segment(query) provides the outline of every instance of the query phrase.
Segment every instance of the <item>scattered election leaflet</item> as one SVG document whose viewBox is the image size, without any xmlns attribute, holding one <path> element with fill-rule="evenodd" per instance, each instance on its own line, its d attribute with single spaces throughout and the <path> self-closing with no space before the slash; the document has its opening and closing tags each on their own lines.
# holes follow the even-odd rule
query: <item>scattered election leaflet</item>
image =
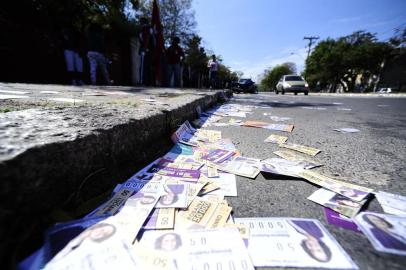
<svg viewBox="0 0 406 270">
<path fill-rule="evenodd" d="M 375 196 L 382 207 L 385 213 L 406 217 L 406 197 L 404 196 L 399 195 L 381 191 L 375 192 Z"/>
<path fill-rule="evenodd" d="M 250 237 L 248 241 L 248 251 L 253 263 L 255 267 L 301 267 L 305 268 L 314 267 L 338 269 L 358 269 L 355 264 L 348 255 L 322 225 L 319 221 L 312 219 L 290 218 L 235 218 L 236 224 L 242 224 L 249 228 L 250 232 Z"/>
<path fill-rule="evenodd" d="M 149 216 L 147 220 L 145 222 L 142 228 L 145 229 L 159 230 L 164 229 L 173 229 L 174 227 L 175 212 L 175 208 L 160 208 L 162 209 L 155 208 Z"/>
<path fill-rule="evenodd" d="M 178 270 L 201 269 L 222 269 L 245 270 L 253 270 L 254 268 L 238 229 L 234 228 L 221 228 L 221 229 L 178 231 L 149 231 L 145 232 L 140 240 L 138 248 L 142 249 L 144 247 L 168 254 L 172 257 Z M 156 261 L 168 261 L 160 259 Z"/>
<path fill-rule="evenodd" d="M 280 148 L 281 147 L 293 150 L 303 153 L 313 156 L 316 156 L 321 150 L 307 146 L 297 144 L 289 143 L 279 144 Z"/>
<path fill-rule="evenodd" d="M 156 208 L 187 208 L 188 204 L 188 184 L 184 183 L 180 184 L 166 184 L 164 185 L 164 189 L 165 193 L 161 196 L 156 206 Z"/>
<path fill-rule="evenodd" d="M 277 122 L 281 122 L 293 119 L 289 117 L 270 116 L 270 119 L 273 121 Z"/>
<path fill-rule="evenodd" d="M 175 223 L 175 228 L 189 229 L 194 228 L 215 228 L 224 227 L 231 214 L 232 208 L 228 206 L 227 202 L 224 200 L 218 200 L 210 199 L 206 198 L 196 197 L 191 204 L 188 209 L 179 211 L 176 216 Z"/>
<path fill-rule="evenodd" d="M 114 226 L 123 238 L 127 243 L 133 243 L 139 231 L 147 218 L 152 211 L 160 197 L 160 194 L 150 193 L 144 193 L 142 190 L 131 196 L 126 202 L 120 211 L 116 215 L 108 217 L 104 222 L 108 223 Z"/>
<path fill-rule="evenodd" d="M 372 244 L 375 249 L 382 252 L 391 253 L 406 256 L 406 218 L 391 215 L 381 214 L 370 212 L 362 212 L 356 216 L 354 220 Z"/>
<path fill-rule="evenodd" d="M 289 138 L 285 136 L 275 135 L 277 134 L 272 134 L 263 141 L 266 142 L 267 142 L 275 144 L 281 144 L 285 143 L 288 139 Z"/>
<path fill-rule="evenodd" d="M 362 206 L 362 204 L 351 200 L 343 196 L 332 191 L 321 188 L 315 192 L 306 199 L 308 199 L 323 206 L 331 209 L 339 213 L 351 218 L 355 216 L 360 210 Z"/>
<path fill-rule="evenodd" d="M 127 188 L 121 188 L 119 191 L 114 194 L 112 198 L 103 205 L 93 216 L 98 217 L 96 216 L 110 215 L 114 215 L 126 201 L 134 192 L 134 190 Z"/>
<path fill-rule="evenodd" d="M 261 166 L 262 165 L 259 159 L 256 159 L 247 157 L 237 156 L 239 157 L 234 157 L 233 159 L 225 161 L 221 163 L 215 164 L 214 165 L 218 169 L 225 172 L 232 173 L 238 175 L 244 176 L 250 178 L 254 178 L 259 174 Z"/>
<path fill-rule="evenodd" d="M 219 189 L 213 191 L 208 194 L 217 195 L 228 196 L 233 197 L 237 196 L 236 176 L 233 174 L 220 172 L 222 173 L 219 173 L 217 178 L 213 179 L 212 179 L 219 187 Z"/>
<path fill-rule="evenodd" d="M 323 165 L 317 162 L 306 157 L 300 156 L 302 155 L 297 154 L 293 151 L 287 150 L 281 150 L 273 152 L 276 155 L 282 158 L 292 161 L 302 162 L 306 164 L 305 169 L 311 169 L 316 167 L 323 166 Z"/>
<path fill-rule="evenodd" d="M 105 221 L 102 221 L 88 228 L 73 239 L 48 262 L 43 269 L 51 270 L 56 269 L 82 269 L 86 270 L 97 269 L 137 269 L 138 265 L 131 254 L 129 244 L 122 239 L 118 229 L 116 226 Z"/>
<path fill-rule="evenodd" d="M 361 232 L 361 231 L 358 227 L 353 221 L 352 219 L 338 213 L 328 208 L 324 207 L 324 212 L 326 219 L 328 223 L 333 225 L 339 227 L 357 232 Z"/>
<path fill-rule="evenodd" d="M 220 163 L 226 160 L 231 158 L 235 153 L 234 151 L 230 151 L 222 149 L 217 149 L 213 150 L 210 150 L 208 154 L 201 157 L 202 160 L 206 160 L 215 163 Z"/>
<path fill-rule="evenodd" d="M 337 131 L 343 133 L 355 133 L 360 132 L 360 130 L 353 128 L 341 128 L 339 129 L 334 129 L 332 130 Z"/>
<path fill-rule="evenodd" d="M 243 126 L 252 127 L 263 128 L 271 130 L 283 131 L 288 132 L 292 132 L 294 127 L 293 125 L 287 124 L 275 124 L 259 121 L 246 121 L 242 123 Z"/>
<path fill-rule="evenodd" d="M 262 164 L 261 171 L 265 172 L 270 173 L 289 176 L 298 177 L 298 173 L 305 169 L 305 168 L 308 164 L 306 162 L 302 161 L 292 161 L 284 159 L 278 158 L 270 158 L 262 161 Z"/>
<path fill-rule="evenodd" d="M 292 132 L 294 128 L 294 125 L 290 124 L 270 124 L 263 127 L 263 128 L 271 130 L 280 131 L 288 132 Z"/>
<path fill-rule="evenodd" d="M 324 176 L 314 171 L 304 170 L 300 172 L 299 171 L 298 175 L 309 181 L 315 184 L 335 192 L 353 200 L 359 202 L 365 199 L 373 190 L 371 189 L 360 186 L 353 184 L 340 181 Z"/>
</svg>

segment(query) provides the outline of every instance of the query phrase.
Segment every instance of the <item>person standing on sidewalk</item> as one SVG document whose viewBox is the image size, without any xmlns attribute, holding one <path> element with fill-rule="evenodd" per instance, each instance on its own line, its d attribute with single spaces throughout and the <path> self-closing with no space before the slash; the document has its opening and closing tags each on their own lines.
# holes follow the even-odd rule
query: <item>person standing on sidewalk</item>
<svg viewBox="0 0 406 270">
<path fill-rule="evenodd" d="M 80 54 L 82 48 L 79 44 L 80 34 L 76 31 L 71 28 L 67 28 L 63 30 L 62 40 L 64 51 L 64 55 L 69 82 L 72 85 L 82 85 L 84 84 L 82 80 L 83 76 L 82 77 L 83 69 L 83 60 Z"/>
<path fill-rule="evenodd" d="M 218 67 L 218 63 L 216 59 L 216 56 L 213 54 L 211 59 L 208 62 L 209 73 L 210 89 L 215 88 L 216 88 L 217 84 L 217 77 Z"/>
<path fill-rule="evenodd" d="M 172 76 L 174 76 L 174 87 L 180 87 L 181 65 L 181 61 L 182 61 L 184 57 L 184 53 L 181 47 L 179 46 L 180 40 L 177 36 L 172 39 L 172 43 L 171 45 L 167 50 L 166 55 L 167 57 L 168 69 L 167 83 L 170 87 L 171 84 Z"/>
<path fill-rule="evenodd" d="M 97 72 L 98 68 L 101 72 L 105 84 L 110 84 L 110 80 L 109 75 L 107 68 L 108 60 L 104 54 L 105 52 L 105 40 L 103 31 L 100 25 L 96 24 L 91 24 L 88 31 L 88 48 L 89 50 L 87 54 L 89 62 L 90 68 L 90 73 L 91 81 L 92 85 L 96 85 L 97 81 Z"/>
</svg>

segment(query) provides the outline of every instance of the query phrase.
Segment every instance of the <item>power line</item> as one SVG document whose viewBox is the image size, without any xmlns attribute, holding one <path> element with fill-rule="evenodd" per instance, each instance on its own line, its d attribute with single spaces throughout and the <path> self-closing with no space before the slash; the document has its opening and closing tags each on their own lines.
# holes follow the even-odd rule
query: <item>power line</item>
<svg viewBox="0 0 406 270">
<path fill-rule="evenodd" d="M 313 44 L 313 40 L 315 40 L 319 39 L 319 36 L 314 36 L 306 37 L 306 36 L 302 39 L 307 40 L 309 40 L 308 49 L 307 59 L 309 57 L 311 49 L 311 47 Z"/>
</svg>

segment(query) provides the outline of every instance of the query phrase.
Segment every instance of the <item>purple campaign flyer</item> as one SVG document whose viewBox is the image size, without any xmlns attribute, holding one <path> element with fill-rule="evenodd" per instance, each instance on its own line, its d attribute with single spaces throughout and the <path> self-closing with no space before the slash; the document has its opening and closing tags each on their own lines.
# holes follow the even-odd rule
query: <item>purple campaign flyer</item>
<svg viewBox="0 0 406 270">
<path fill-rule="evenodd" d="M 200 175 L 200 171 L 199 170 L 187 169 L 176 168 L 168 167 L 164 167 L 156 166 L 156 171 L 158 174 L 170 177 L 175 177 L 192 179 L 196 180 L 199 179 Z"/>
<path fill-rule="evenodd" d="M 218 149 L 208 152 L 210 153 L 202 157 L 203 160 L 207 160 L 216 163 L 220 163 L 231 158 L 235 153 L 232 151 L 230 151 L 222 149 Z"/>
<path fill-rule="evenodd" d="M 324 207 L 324 211 L 326 219 L 328 223 L 336 226 L 339 227 L 357 232 L 361 232 L 358 227 L 351 219 L 340 214 L 328 208 Z"/>
</svg>

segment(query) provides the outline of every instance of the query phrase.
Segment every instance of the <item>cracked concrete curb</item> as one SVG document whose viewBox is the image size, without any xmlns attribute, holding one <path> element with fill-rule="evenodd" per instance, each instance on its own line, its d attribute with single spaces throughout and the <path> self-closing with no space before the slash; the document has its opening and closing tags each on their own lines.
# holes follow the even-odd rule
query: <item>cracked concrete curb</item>
<svg viewBox="0 0 406 270">
<path fill-rule="evenodd" d="M 154 106 L 149 113 L 142 113 L 142 109 L 127 110 L 123 111 L 119 109 L 111 110 L 98 106 L 83 106 L 50 110 L 32 109 L 3 114 L 0 122 L 7 123 L 0 128 L 0 138 L 7 130 L 7 125 L 12 126 L 16 124 L 7 117 L 8 116 L 25 126 L 36 120 L 51 128 L 43 133 L 36 123 L 36 128 L 40 130 L 37 134 L 18 134 L 20 141 L 13 146 L 22 148 L 14 154 L 3 154 L 0 160 L 0 215 L 1 227 L 0 234 L 2 241 L 0 248 L 1 262 L 7 261 L 12 266 L 41 242 L 45 228 L 50 226 L 49 214 L 56 209 L 65 208 L 74 209 L 84 202 L 111 189 L 117 183 L 123 182 L 148 163 L 167 152 L 173 144 L 170 140 L 170 135 L 182 121 L 196 119 L 196 107 L 200 106 L 204 110 L 212 106 L 222 99 L 223 91 L 214 91 L 187 96 L 183 101 L 164 109 Z M 8 134 L 8 143 L 13 138 L 12 134 Z M 226 95 L 231 96 L 232 91 L 225 91 Z M 71 125 L 75 125 L 74 129 L 69 133 Z M 27 112 L 30 117 L 24 117 Z M 88 118 L 85 122 L 79 120 Z"/>
</svg>

